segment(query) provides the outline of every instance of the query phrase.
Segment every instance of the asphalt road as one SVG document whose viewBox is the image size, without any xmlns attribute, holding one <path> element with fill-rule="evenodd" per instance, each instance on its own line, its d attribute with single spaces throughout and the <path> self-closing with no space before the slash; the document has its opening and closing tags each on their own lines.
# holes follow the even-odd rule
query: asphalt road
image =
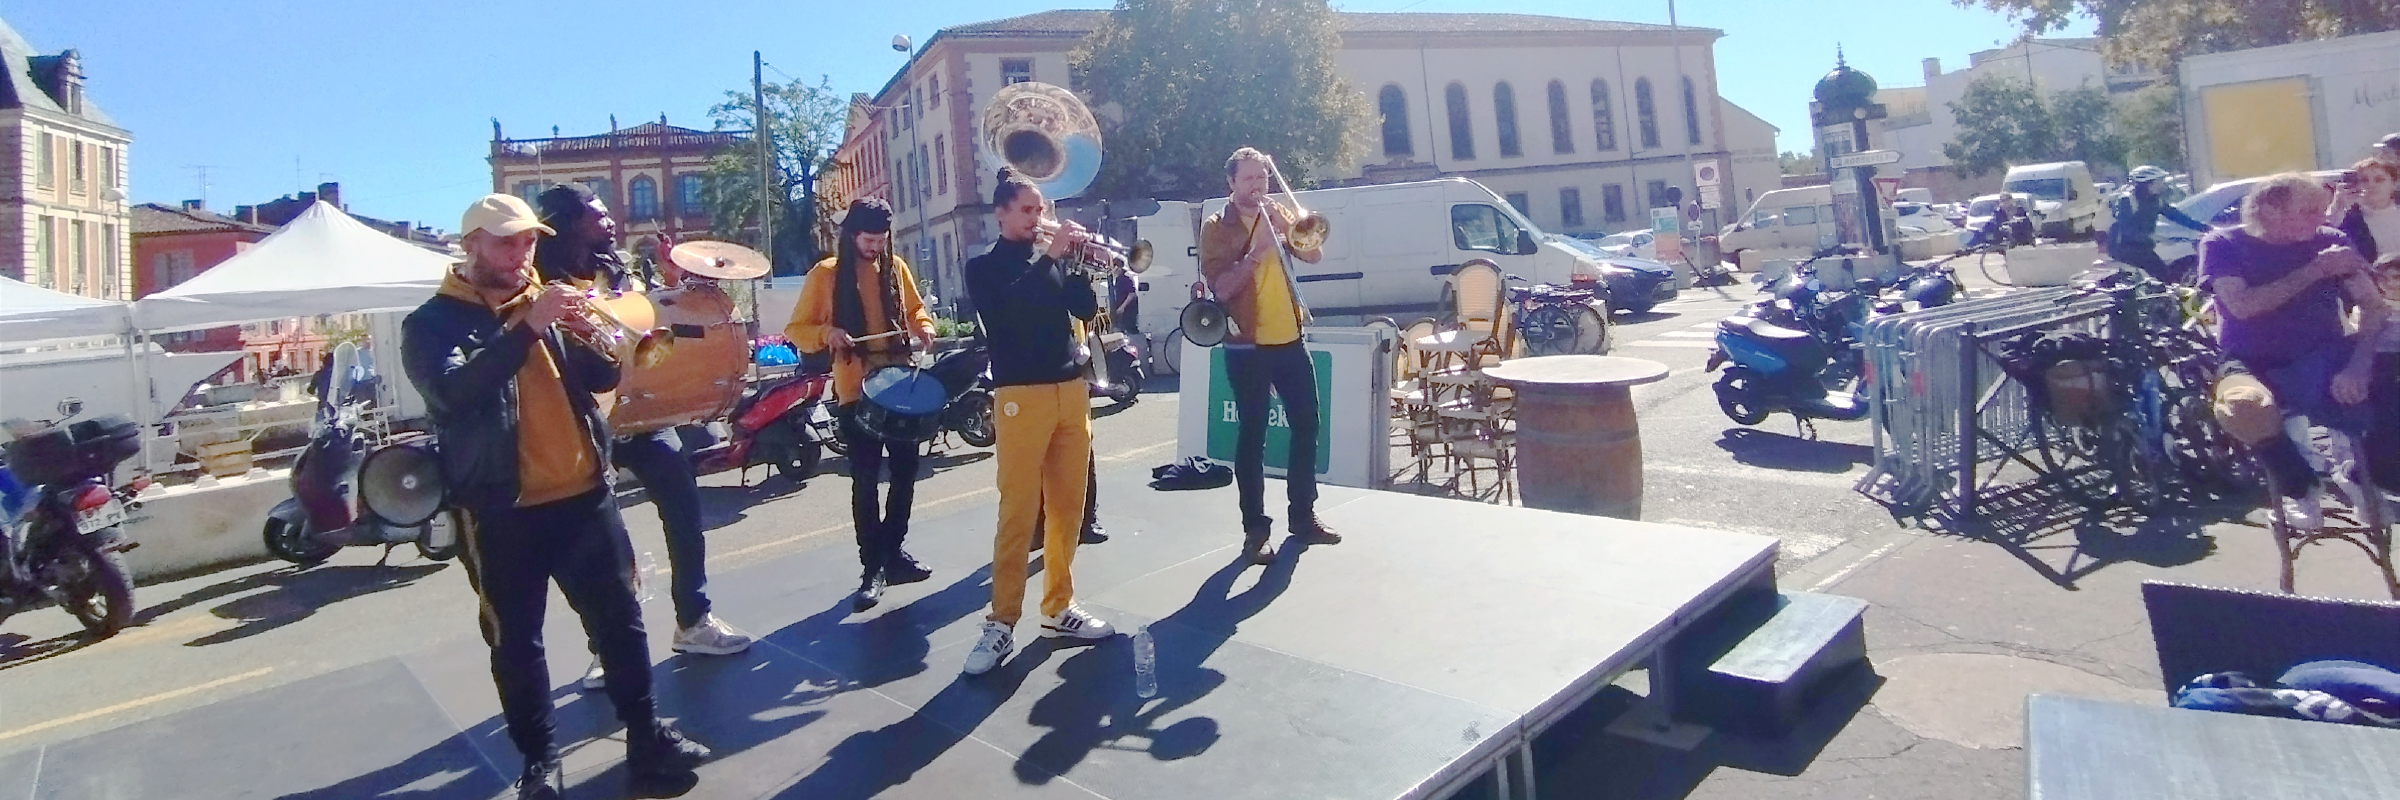
<svg viewBox="0 0 2400 800">
<path fill-rule="evenodd" d="M 0 753 L 73 738 L 429 646 L 438 639 L 472 634 L 476 603 L 457 564 L 423 562 L 404 547 L 389 566 L 375 566 L 378 550 L 354 548 L 311 570 L 270 562 L 139 587 L 140 624 L 107 641 L 83 646 L 71 618 L 53 609 L 20 614 L 0 629 Z M 1657 360 L 1672 369 L 1667 381 L 1635 388 L 1645 456 L 1645 520 L 1774 536 L 1783 541 L 1783 569 L 1794 568 L 1856 536 L 1897 527 L 1881 507 L 1850 490 L 1872 459 L 1866 422 L 1819 423 L 1820 440 L 1799 438 L 1789 416 L 1778 415 L 1755 429 L 1733 426 L 1718 412 L 1703 367 L 1711 325 L 1740 308 L 1747 286 L 1727 290 L 1693 290 L 1645 315 L 1618 317 L 1616 354 Z M 815 548 L 851 548 L 844 461 L 828 458 L 823 474 L 799 488 L 756 467 L 746 488 L 732 472 L 702 478 L 711 571 L 720 572 Z M 1160 392 L 1127 409 L 1106 409 L 1094 425 L 1102 470 L 1139 470 L 1173 459 L 1176 400 L 1172 392 Z M 943 452 L 926 460 L 932 474 L 919 482 L 917 514 L 925 517 L 993 495 L 994 471 L 989 450 Z M 625 515 L 639 550 L 660 570 L 667 568 L 656 515 L 631 496 Z M 661 575 L 647 610 L 659 656 L 672 620 Z M 1141 502 L 1139 497 L 1102 497 L 1102 522 L 1111 507 Z M 742 626 L 743 608 L 718 608 L 721 617 Z M 554 659 L 582 663 L 570 645 Z"/>
</svg>

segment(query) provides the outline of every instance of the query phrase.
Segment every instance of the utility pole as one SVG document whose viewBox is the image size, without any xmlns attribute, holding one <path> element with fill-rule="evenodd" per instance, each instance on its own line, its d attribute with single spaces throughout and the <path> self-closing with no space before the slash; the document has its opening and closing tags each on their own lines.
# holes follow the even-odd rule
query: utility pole
<svg viewBox="0 0 2400 800">
<path fill-rule="evenodd" d="M 771 266 L 774 262 L 772 210 L 772 192 L 775 188 L 773 179 L 772 136 L 768 110 L 764 102 L 763 87 L 763 55 L 754 49 L 754 138 L 758 146 L 761 182 L 759 204 L 761 239 L 761 251 L 767 253 Z"/>
<path fill-rule="evenodd" d="M 1682 95 L 1689 103 L 1684 107 L 1692 112 L 1685 119 L 1695 130 L 1688 132 L 1683 160 L 1684 168 L 1677 183 L 1687 180 L 1694 181 L 1693 201 L 1697 201 L 1699 187 L 1696 183 L 1691 140 L 1700 137 L 1696 129 L 1699 122 L 1697 88 L 1685 75 L 1682 56 L 1680 30 L 1674 0 L 1668 0 L 1667 4 L 1670 20 L 1670 38 L 1679 92 L 1688 86 L 1691 90 L 1688 95 Z M 1676 211 L 1679 222 L 1685 217 L 1684 207 L 1679 202 Z"/>
</svg>

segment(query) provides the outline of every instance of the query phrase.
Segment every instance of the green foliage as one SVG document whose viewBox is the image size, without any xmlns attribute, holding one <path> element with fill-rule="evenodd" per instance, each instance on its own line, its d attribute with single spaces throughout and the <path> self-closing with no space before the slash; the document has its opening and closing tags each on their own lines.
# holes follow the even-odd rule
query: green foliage
<svg viewBox="0 0 2400 800">
<path fill-rule="evenodd" d="M 2059 152 L 2057 130 L 2050 111 L 2031 82 L 2007 76 L 1986 76 L 1972 81 L 1958 100 L 1949 104 L 1957 121 L 1957 138 L 1943 146 L 1944 154 L 1954 165 L 1972 176 L 2005 169 L 2010 163 L 2034 163 L 2055 160 Z"/>
<path fill-rule="evenodd" d="M 1346 166 L 1366 150 L 1370 119 L 1366 97 L 1340 77 L 1333 58 L 1339 46 L 1334 14 L 1326 0 L 1120 0 L 1116 10 L 1072 54 L 1071 61 L 1102 120 L 1107 156 L 1090 196 L 1112 198 L 1199 199 L 1224 194 L 1223 161 L 1236 148 L 1252 145 L 1275 156 L 1287 179 L 1308 186 L 1309 177 Z"/>
<path fill-rule="evenodd" d="M 2097 18 L 2099 34 L 2106 39 L 2104 53 L 2113 63 L 2145 65 L 2165 72 L 2186 56 L 2381 31 L 2400 29 L 2400 4 L 2387 0 L 1952 0 L 1957 6 L 1986 8 L 2016 18 L 2027 36 L 2038 36 L 2072 26 L 2085 18 Z"/>
<path fill-rule="evenodd" d="M 968 320 L 960 320 L 936 316 L 935 321 L 935 334 L 937 338 L 952 338 L 970 336 L 975 333 L 975 322 Z"/>
<path fill-rule="evenodd" d="M 769 200 L 776 218 L 777 238 L 772 250 L 779 274 L 804 268 L 814 254 L 831 245 L 830 237 L 820 240 L 816 234 L 823 212 L 805 216 L 800 203 L 807 179 L 825 173 L 844 134 L 846 102 L 823 77 L 814 87 L 798 80 L 763 86 L 774 167 Z M 713 234 L 725 239 L 758 246 L 759 152 L 755 141 L 730 147 L 712 157 L 704 176 L 703 201 L 711 216 Z M 727 90 L 724 101 L 709 110 L 716 130 L 742 129 L 761 130 L 753 94 L 746 90 Z"/>
<path fill-rule="evenodd" d="M 1804 153 L 1785 151 L 1778 156 L 1782 175 L 1810 175 L 1824 172 L 1824 162 L 1816 149 L 1814 148 Z"/>
<path fill-rule="evenodd" d="M 2162 84 L 2144 88 L 2121 98 L 2115 109 L 2115 125 L 2123 141 L 2127 165 L 2155 165 L 2172 172 L 2186 172 L 2183 122 L 2177 89 L 2172 85 Z"/>
<path fill-rule="evenodd" d="M 2058 142 L 2059 158 L 2049 160 L 2080 160 L 2096 167 L 2105 164 L 2123 167 L 2125 148 L 2121 137 L 2113 127 L 2113 108 L 2105 89 L 2087 85 L 2056 93 L 2049 100 L 2048 105 Z"/>
</svg>

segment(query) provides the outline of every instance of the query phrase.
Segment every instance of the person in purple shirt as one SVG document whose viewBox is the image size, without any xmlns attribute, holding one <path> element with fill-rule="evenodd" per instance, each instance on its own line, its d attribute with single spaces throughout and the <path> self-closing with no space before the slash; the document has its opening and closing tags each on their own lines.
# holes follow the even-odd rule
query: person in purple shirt
<svg viewBox="0 0 2400 800">
<path fill-rule="evenodd" d="M 2243 202 L 2241 227 L 2217 230 L 2202 239 L 2199 272 L 2225 315 L 2219 336 L 2230 370 L 2247 370 L 2265 384 L 2285 414 L 2305 414 L 2311 423 L 2344 433 L 2350 442 L 2362 442 L 2369 416 L 2367 406 L 2375 347 L 2355 345 L 2374 342 L 2384 322 L 2387 308 L 2363 260 L 2344 233 L 2322 226 L 2330 195 L 2325 187 L 2306 175 L 2285 173 L 2260 182 Z M 2321 525 L 2322 485 L 2294 440 L 2278 436 L 2260 447 L 2260 459 L 2281 485 L 2287 521 L 2310 530 Z M 2345 329 L 2343 295 L 2361 311 L 2355 339 Z M 2337 464 L 2335 475 L 2344 475 L 2344 465 Z"/>
</svg>

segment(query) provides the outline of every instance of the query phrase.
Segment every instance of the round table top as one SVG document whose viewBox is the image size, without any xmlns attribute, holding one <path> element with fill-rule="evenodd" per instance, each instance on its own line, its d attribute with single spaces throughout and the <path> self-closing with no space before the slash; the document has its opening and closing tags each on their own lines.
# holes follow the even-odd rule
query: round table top
<svg viewBox="0 0 2400 800">
<path fill-rule="evenodd" d="M 1498 383 L 1537 386 L 1627 386 L 1656 382 L 1665 378 L 1669 371 L 1666 365 L 1645 359 L 1611 356 L 1581 355 L 1563 355 L 1524 358 L 1509 360 L 1482 370 L 1488 378 Z"/>
</svg>

